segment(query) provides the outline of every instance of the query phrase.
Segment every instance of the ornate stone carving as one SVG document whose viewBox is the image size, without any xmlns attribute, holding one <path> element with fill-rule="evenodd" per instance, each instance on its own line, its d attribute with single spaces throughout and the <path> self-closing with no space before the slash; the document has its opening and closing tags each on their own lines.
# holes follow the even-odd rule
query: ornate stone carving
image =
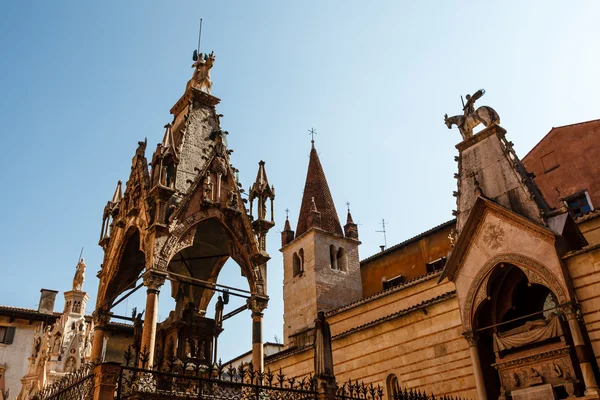
<svg viewBox="0 0 600 400">
<path fill-rule="evenodd" d="M 476 101 L 485 94 L 485 90 L 481 89 L 471 95 L 467 94 L 466 97 L 467 101 L 463 108 L 463 115 L 457 115 L 449 118 L 445 113 L 444 122 L 450 130 L 453 124 L 457 125 L 462 136 L 463 140 L 465 140 L 473 136 L 473 128 L 474 128 L 481 123 L 486 127 L 500 123 L 500 119 L 495 110 L 487 106 L 482 106 L 476 109 L 473 107 Z"/>
<path fill-rule="evenodd" d="M 266 297 L 261 297 L 254 295 L 249 299 L 247 301 L 248 307 L 252 312 L 254 314 L 262 314 L 263 311 L 267 308 L 268 304 L 268 298 Z"/>
<path fill-rule="evenodd" d="M 566 288 L 562 285 L 555 275 L 539 262 L 531 258 L 519 254 L 511 253 L 504 253 L 496 256 L 488 261 L 479 271 L 473 280 L 466 295 L 462 316 L 464 319 L 463 324 L 466 330 L 472 330 L 472 319 L 475 311 L 476 295 L 480 287 L 487 295 L 487 288 L 481 286 L 488 277 L 496 266 L 503 263 L 512 264 L 519 268 L 526 274 L 531 274 L 536 275 L 537 283 L 544 285 L 554 293 L 560 303 L 564 303 L 568 300 Z"/>
<path fill-rule="evenodd" d="M 85 272 L 86 265 L 83 258 L 81 258 L 76 267 L 76 272 L 73 281 L 73 290 L 76 291 L 81 291 L 85 276 L 84 272 Z"/>
<path fill-rule="evenodd" d="M 483 240 L 490 248 L 494 250 L 500 247 L 501 243 L 503 242 L 504 236 L 504 230 L 500 226 L 493 224 L 488 224 L 483 235 Z"/>
<path fill-rule="evenodd" d="M 200 90 L 210 94 L 212 86 L 212 82 L 210 79 L 210 71 L 213 66 L 215 61 L 215 57 L 214 52 L 207 55 L 200 53 L 192 66 L 195 70 L 192 78 L 190 82 L 192 87 Z"/>
<path fill-rule="evenodd" d="M 146 286 L 148 290 L 160 290 L 160 289 L 164 283 L 167 275 L 163 272 L 148 270 L 143 275 L 143 282 L 145 286 Z"/>
<path fill-rule="evenodd" d="M 475 347 L 477 344 L 478 336 L 476 332 L 472 331 L 468 331 L 463 333 L 464 338 L 466 339 L 469 345 L 469 347 Z"/>
<path fill-rule="evenodd" d="M 99 326 L 105 326 L 110 320 L 112 313 L 104 311 L 105 310 L 99 309 L 95 311 L 94 311 L 92 315 L 94 325 Z"/>
</svg>

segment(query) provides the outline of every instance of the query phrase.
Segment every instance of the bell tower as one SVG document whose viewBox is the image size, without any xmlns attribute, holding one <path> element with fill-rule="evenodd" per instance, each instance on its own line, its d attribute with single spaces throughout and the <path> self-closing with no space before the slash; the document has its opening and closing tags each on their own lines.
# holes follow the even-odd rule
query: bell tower
<svg viewBox="0 0 600 400">
<path fill-rule="evenodd" d="M 357 227 L 348 210 L 348 220 L 343 232 L 313 139 L 305 186 L 296 230 L 295 234 L 287 218 L 282 233 L 282 251 L 284 259 L 284 340 L 286 348 L 312 343 L 312 330 L 318 311 L 328 311 L 358 299 L 362 296 L 362 289 L 358 248 L 359 244 Z"/>
</svg>

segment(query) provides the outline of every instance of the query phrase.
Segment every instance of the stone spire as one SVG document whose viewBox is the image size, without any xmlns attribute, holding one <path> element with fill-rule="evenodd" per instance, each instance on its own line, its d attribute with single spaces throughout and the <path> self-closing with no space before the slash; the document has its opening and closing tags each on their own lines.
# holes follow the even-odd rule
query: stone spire
<svg viewBox="0 0 600 400">
<path fill-rule="evenodd" d="M 338 235 L 343 236 L 341 225 L 339 220 L 328 184 L 313 141 L 310 156 L 307 174 L 297 227 L 296 238 L 304 233 L 310 228 L 308 218 L 315 212 L 312 212 L 313 204 L 320 215 L 320 229 Z"/>
<path fill-rule="evenodd" d="M 122 198 L 122 180 L 119 180 L 112 199 L 111 202 L 113 206 L 120 202 Z"/>
<path fill-rule="evenodd" d="M 493 125 L 459 143 L 456 147 L 459 151 L 458 164 L 458 172 L 455 176 L 458 181 L 458 191 L 454 194 L 457 198 L 457 209 L 454 213 L 457 217 L 457 230 L 460 235 L 473 206 L 478 197 L 482 196 L 513 211 L 514 212 L 539 224 L 544 225 L 545 216 L 550 209 L 530 174 L 526 170 L 514 151 L 512 142 L 507 141 L 505 137 L 506 131 L 498 125 Z"/>
</svg>

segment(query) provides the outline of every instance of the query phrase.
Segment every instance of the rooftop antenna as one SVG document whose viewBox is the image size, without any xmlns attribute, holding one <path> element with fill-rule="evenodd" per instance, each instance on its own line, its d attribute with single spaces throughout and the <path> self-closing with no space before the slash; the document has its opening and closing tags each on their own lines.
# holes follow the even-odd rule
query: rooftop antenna
<svg viewBox="0 0 600 400">
<path fill-rule="evenodd" d="M 380 247 L 382 251 L 387 247 L 386 228 L 385 221 L 383 218 L 381 224 L 383 229 L 375 232 L 383 233 L 384 239 L 384 245 Z"/>
</svg>

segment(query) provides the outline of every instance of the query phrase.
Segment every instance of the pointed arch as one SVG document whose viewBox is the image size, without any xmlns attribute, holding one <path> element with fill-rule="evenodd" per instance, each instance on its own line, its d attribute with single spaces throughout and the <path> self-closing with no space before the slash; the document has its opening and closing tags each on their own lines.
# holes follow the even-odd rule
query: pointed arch
<svg viewBox="0 0 600 400">
<path fill-rule="evenodd" d="M 562 285 L 558 279 L 549 269 L 539 262 L 529 257 L 515 253 L 504 253 L 496 256 L 488 261 L 479 271 L 470 286 L 465 299 L 465 303 L 462 314 L 464 319 L 463 324 L 467 333 L 473 329 L 474 315 L 478 307 L 483 301 L 489 297 L 487 284 L 493 271 L 503 263 L 511 264 L 517 267 L 526 275 L 529 282 L 545 286 L 557 297 L 559 304 L 567 302 L 569 298 L 567 289 Z"/>
</svg>

